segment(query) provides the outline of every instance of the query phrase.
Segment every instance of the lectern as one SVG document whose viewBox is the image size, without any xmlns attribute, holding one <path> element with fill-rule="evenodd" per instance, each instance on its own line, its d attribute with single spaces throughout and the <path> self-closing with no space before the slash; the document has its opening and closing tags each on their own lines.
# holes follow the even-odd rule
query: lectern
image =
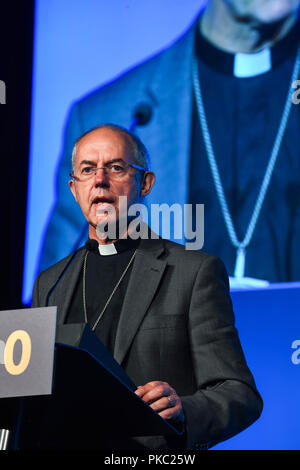
<svg viewBox="0 0 300 470">
<path fill-rule="evenodd" d="M 178 430 L 163 419 L 134 393 L 136 386 L 88 326 L 84 324 L 64 325 L 57 328 L 54 355 L 52 392 L 50 395 L 0 399 L 0 413 L 3 405 L 12 410 L 17 410 L 17 424 L 14 428 L 14 447 L 20 449 L 103 449 L 118 450 L 115 443 L 134 436 L 181 435 Z M 2 427 L 0 415 L 0 429 Z"/>
</svg>

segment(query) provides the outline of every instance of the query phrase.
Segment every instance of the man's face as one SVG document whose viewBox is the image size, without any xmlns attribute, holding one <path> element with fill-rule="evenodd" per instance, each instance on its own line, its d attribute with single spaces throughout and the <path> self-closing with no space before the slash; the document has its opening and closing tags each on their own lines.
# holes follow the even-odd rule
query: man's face
<svg viewBox="0 0 300 470">
<path fill-rule="evenodd" d="M 268 24 L 281 21 L 295 12 L 300 4 L 300 0 L 223 0 L 231 9 L 234 15 L 241 18 L 245 18 L 251 21 Z"/>
<path fill-rule="evenodd" d="M 79 180 L 69 182 L 70 188 L 76 201 L 79 204 L 84 216 L 90 225 L 90 229 L 95 230 L 98 224 L 103 224 L 109 221 L 119 220 L 120 216 L 120 207 L 119 200 L 120 196 L 127 196 L 127 207 L 134 203 L 139 202 L 140 198 L 150 192 L 152 185 L 141 188 L 141 178 L 136 169 L 129 167 L 127 173 L 120 178 L 116 178 L 102 169 L 98 169 L 95 176 L 94 171 L 90 178 L 86 180 L 80 176 L 89 171 L 89 168 L 97 168 L 102 167 L 112 162 L 116 164 L 135 164 L 133 157 L 133 145 L 129 137 L 112 129 L 102 128 L 91 132 L 81 139 L 77 145 L 76 152 L 76 157 L 73 170 L 75 175 L 79 177 Z"/>
</svg>

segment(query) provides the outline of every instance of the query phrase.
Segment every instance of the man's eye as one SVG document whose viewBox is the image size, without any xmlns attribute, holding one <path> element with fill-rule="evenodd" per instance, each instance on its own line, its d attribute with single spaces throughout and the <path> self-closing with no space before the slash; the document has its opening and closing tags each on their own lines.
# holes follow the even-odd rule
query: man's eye
<svg viewBox="0 0 300 470">
<path fill-rule="evenodd" d="M 91 174 L 94 170 L 95 172 L 95 168 L 93 167 L 86 167 L 82 168 L 82 174 Z"/>
<path fill-rule="evenodd" d="M 114 164 L 110 166 L 110 169 L 114 172 L 122 172 L 124 171 L 124 167 L 120 165 L 116 164 Z"/>
</svg>

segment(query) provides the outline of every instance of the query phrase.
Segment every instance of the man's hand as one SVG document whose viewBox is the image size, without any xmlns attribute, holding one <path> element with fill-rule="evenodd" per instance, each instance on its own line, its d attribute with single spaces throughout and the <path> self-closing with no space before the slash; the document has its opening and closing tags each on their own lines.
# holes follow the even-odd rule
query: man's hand
<svg viewBox="0 0 300 470">
<path fill-rule="evenodd" d="M 148 383 L 143 386 L 139 386 L 135 392 L 140 398 L 144 401 L 163 418 L 167 420 L 173 419 L 184 423 L 184 415 L 181 401 L 175 390 L 171 387 L 168 383 L 159 381 L 153 381 Z"/>
</svg>

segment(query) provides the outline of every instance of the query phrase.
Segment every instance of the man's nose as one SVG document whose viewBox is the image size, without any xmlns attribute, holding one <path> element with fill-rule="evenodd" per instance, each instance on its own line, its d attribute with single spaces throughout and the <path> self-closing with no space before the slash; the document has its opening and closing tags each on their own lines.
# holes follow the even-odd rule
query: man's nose
<svg viewBox="0 0 300 470">
<path fill-rule="evenodd" d="M 108 173 L 106 169 L 107 168 L 99 167 L 95 169 L 95 177 L 94 175 L 96 185 L 104 185 L 109 186 L 109 182 Z"/>
</svg>

